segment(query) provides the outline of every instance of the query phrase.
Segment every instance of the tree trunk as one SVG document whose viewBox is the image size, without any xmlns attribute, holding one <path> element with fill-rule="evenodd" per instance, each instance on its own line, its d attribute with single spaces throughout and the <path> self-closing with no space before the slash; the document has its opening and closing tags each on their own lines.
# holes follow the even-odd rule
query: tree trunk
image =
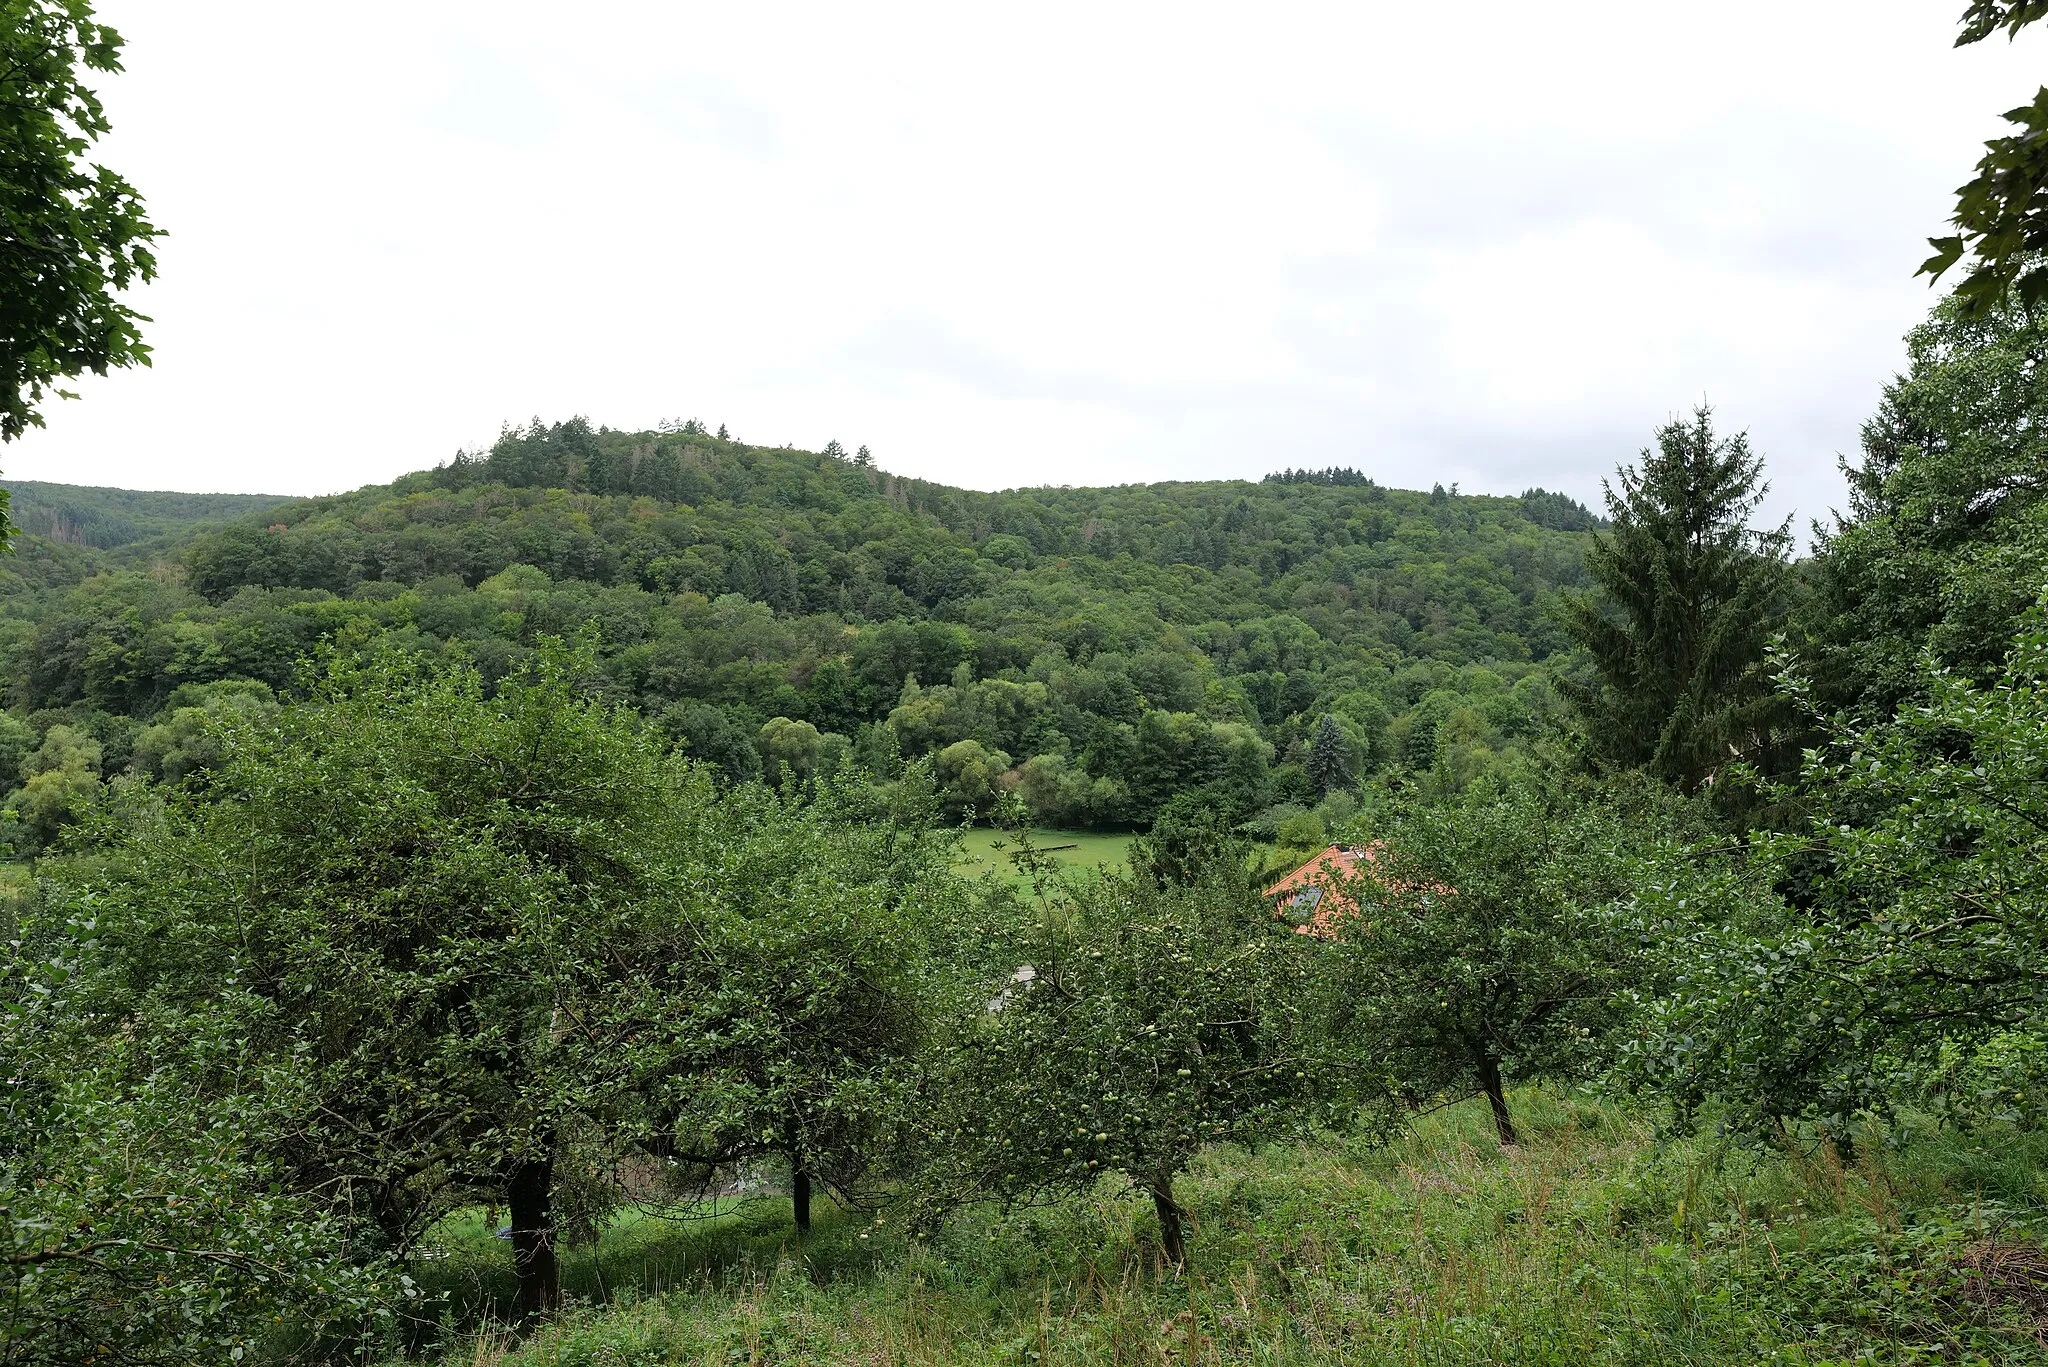
<svg viewBox="0 0 2048 1367">
<path fill-rule="evenodd" d="M 794 1227 L 799 1236 L 808 1235 L 812 1227 L 811 1210 L 813 1179 L 805 1158 L 797 1122 L 793 1118 L 785 1124 L 785 1146 L 791 1170 L 791 1189 Z"/>
<path fill-rule="evenodd" d="M 812 1176 L 800 1158 L 792 1158 L 792 1195 L 794 1224 L 799 1235 L 807 1235 L 811 1229 Z"/>
<path fill-rule="evenodd" d="M 1176 1270 L 1185 1264 L 1185 1252 L 1182 1228 L 1182 1211 L 1173 1198 L 1171 1174 L 1155 1177 L 1151 1190 L 1160 1227 L 1162 1249 L 1167 1259 Z"/>
<path fill-rule="evenodd" d="M 1479 1068 L 1481 1084 L 1490 1105 L 1500 1144 L 1505 1147 L 1517 1144 L 1518 1139 L 1505 1098 L 1498 1059 L 1488 1056 L 1481 1059 Z"/>
<path fill-rule="evenodd" d="M 554 1248 L 554 1227 L 551 1210 L 552 1159 L 545 1157 L 520 1163 L 513 1170 L 507 1182 L 507 1202 L 510 1216 L 515 1269 L 518 1280 L 518 1307 L 522 1314 L 544 1313 L 555 1308 L 559 1300 L 559 1269 Z"/>
</svg>

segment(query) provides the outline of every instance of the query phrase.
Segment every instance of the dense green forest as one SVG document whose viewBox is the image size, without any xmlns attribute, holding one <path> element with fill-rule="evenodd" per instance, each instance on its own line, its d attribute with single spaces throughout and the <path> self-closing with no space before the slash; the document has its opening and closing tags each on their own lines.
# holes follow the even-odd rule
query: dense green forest
<svg viewBox="0 0 2048 1367">
<path fill-rule="evenodd" d="M 290 503 L 117 556 L 25 535 L 7 584 L 11 837 L 34 861 L 8 891 L 8 1352 L 13 1362 L 210 1360 L 1077 1361 L 2040 1360 L 2048 1298 L 2040 1126 L 2048 1117 L 2048 924 L 2040 900 L 2048 568 L 2037 430 L 2048 409 L 2048 323 L 1947 302 L 1918 330 L 1849 467 L 1856 501 L 1794 562 L 1786 529 L 1755 526 L 1765 458 L 1703 410 L 1668 424 L 1616 475 L 1600 519 L 1566 499 L 1393 491 L 1349 470 L 1285 471 L 1266 482 L 979 494 L 891 478 L 861 454 L 757 449 L 688 429 L 639 435 L 541 423 L 390 487 Z M 1050 818 L 1138 832 L 1117 866 L 1064 864 L 1031 833 Z M 1266 884 L 1328 836 L 1365 853 L 1277 903 Z M 959 819 L 995 821 L 1010 867 L 963 877 Z"/>
<path fill-rule="evenodd" d="M 973 492 L 889 475 L 866 450 L 757 448 L 694 420 L 643 433 L 540 420 L 390 485 L 308 500 L 13 485 L 0 600 L 0 1367 L 249 1365 L 1084 1364 L 2048 1364 L 2048 342 L 2046 91 L 1987 152 L 1926 272 L 1972 265 L 1918 329 L 1844 466 L 1852 497 L 1797 557 L 1792 526 L 1761 524 L 1767 453 L 1703 406 L 1618 457 L 1598 515 L 1564 495 L 1401 491 L 1353 468 L 1281 469 L 1259 481 Z M 79 159 L 107 124 L 83 74 L 117 72 L 120 40 L 76 0 L 20 0 L 1 34 L 0 438 L 20 436 L 61 381 L 148 361 L 137 314 L 114 296 L 154 273 L 154 229 L 125 180 Z M 2048 4 L 1975 0 L 1962 42 L 2048 18 Z"/>
<path fill-rule="evenodd" d="M 1553 680 L 1569 645 L 1549 606 L 1558 589 L 1583 585 L 1582 550 L 1596 519 L 1571 499 L 1537 490 L 1512 499 L 1392 490 L 1347 470 L 1238 482 L 980 493 L 891 477 L 861 456 L 751 447 L 701 432 L 617 433 L 574 420 L 507 431 L 490 451 L 347 495 L 270 503 L 233 521 L 109 555 L 29 533 L 0 575 L 0 650 L 10 690 L 0 784 L 28 782 L 19 765 L 59 727 L 97 755 L 92 777 L 185 775 L 199 713 L 261 705 L 291 693 L 300 660 L 324 642 L 376 632 L 436 659 L 467 659 L 493 680 L 519 669 L 545 636 L 588 634 L 601 656 L 608 690 L 730 776 L 820 775 L 852 763 L 887 781 L 908 761 L 935 759 L 950 814 L 989 813 L 1001 791 L 1018 789 L 1043 824 L 1144 829 L 1174 795 L 1203 789 L 1240 819 L 1274 823 L 1383 767 L 1471 776 L 1532 741 L 1560 711 Z M 23 848 L 39 848 L 58 818 L 24 796 Z M 1310 750 L 1324 717 L 1341 733 L 1341 752 L 1315 771 Z"/>
<path fill-rule="evenodd" d="M 286 500 L 272 495 L 150 492 L 11 480 L 0 482 L 8 496 L 10 521 L 21 531 L 55 541 L 112 550 L 166 540 L 199 527 L 226 522 L 260 512 Z"/>
</svg>

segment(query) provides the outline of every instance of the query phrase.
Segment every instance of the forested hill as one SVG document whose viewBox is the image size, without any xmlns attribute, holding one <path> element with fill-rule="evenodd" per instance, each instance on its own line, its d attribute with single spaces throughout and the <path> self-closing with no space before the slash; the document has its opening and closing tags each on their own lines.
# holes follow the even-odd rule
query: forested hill
<svg viewBox="0 0 2048 1367">
<path fill-rule="evenodd" d="M 164 491 L 141 491 L 26 481 L 0 482 L 11 497 L 11 518 L 20 529 L 57 541 L 110 549 L 177 535 L 261 512 L 286 500 L 280 495 L 200 494 Z"/>
<path fill-rule="evenodd" d="M 276 502 L 234 523 L 177 537 L 143 564 L 117 565 L 92 548 L 25 536 L 0 588 L 0 631 L 18 747 L 41 745 L 57 723 L 93 739 L 102 771 L 182 772 L 174 723 L 196 733 L 188 712 L 289 687 L 295 660 L 354 621 L 436 653 L 459 649 L 501 675 L 547 633 L 595 632 L 614 688 L 700 755 L 738 773 L 785 765 L 800 774 L 854 760 L 885 777 L 905 760 L 933 753 L 954 809 L 985 808 L 1000 786 L 1017 787 L 1049 824 L 1146 824 L 1172 795 L 1197 788 L 1246 817 L 1296 810 L 1380 766 L 1482 768 L 1534 730 L 1556 701 L 1542 665 L 1566 647 L 1544 604 L 1555 588 L 1578 584 L 1591 515 L 1573 500 L 1538 490 L 1517 498 L 1387 489 L 1352 471 L 1287 472 L 1258 483 L 1234 481 L 981 493 L 892 476 L 858 455 L 751 447 L 701 430 L 619 433 L 576 421 L 507 432 L 490 451 L 344 495 Z"/>
</svg>

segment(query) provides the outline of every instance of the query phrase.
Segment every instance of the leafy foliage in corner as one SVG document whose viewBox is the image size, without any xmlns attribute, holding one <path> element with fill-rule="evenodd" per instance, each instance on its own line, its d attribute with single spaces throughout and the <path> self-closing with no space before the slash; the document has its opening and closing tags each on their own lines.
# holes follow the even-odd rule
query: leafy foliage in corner
<svg viewBox="0 0 2048 1367">
<path fill-rule="evenodd" d="M 1844 1140 L 1860 1115 L 1917 1101 L 1959 1114 L 2019 1116 L 2041 1105 L 2038 1094 L 1956 1095 L 1955 1078 L 2031 1075 L 2048 1011 L 2048 908 L 2038 873 L 2048 852 L 2048 813 L 2040 783 L 2048 748 L 2048 616 L 2038 607 L 2027 619 L 2001 676 L 1986 686 L 1930 664 L 1923 700 L 1878 723 L 1835 718 L 1825 745 L 1809 753 L 1801 788 L 1815 815 L 1801 834 L 1762 836 L 1731 850 L 1670 857 L 1634 891 L 1640 929 L 1662 944 L 1670 987 L 1643 1002 L 1643 1031 L 1631 1047 L 1630 1074 L 1691 1109 L 1714 1098 L 1754 1130 L 1806 1118 Z"/>
<path fill-rule="evenodd" d="M 94 20 L 86 0 L 8 0 L 0 9 L 0 212 L 8 226 L 0 240 L 0 439 L 12 440 L 43 421 L 38 408 L 49 390 L 69 377 L 149 362 L 138 324 L 147 320 L 116 298 L 118 292 L 154 276 L 156 264 L 152 244 L 161 233 L 147 220 L 139 194 L 121 175 L 81 160 L 109 127 L 100 100 L 85 83 L 88 73 L 118 73 L 122 39 L 115 30 Z"/>
<path fill-rule="evenodd" d="M 2019 131 L 1988 141 L 1973 178 L 1956 191 L 1955 234 L 1928 240 L 1935 250 L 1918 271 L 1936 280 L 1967 257 L 1971 265 L 1953 292 L 1957 307 L 1966 315 L 1996 310 L 2015 298 L 2028 312 L 2048 298 L 2048 265 L 2041 260 L 2048 251 L 2048 87 L 2043 87 L 2030 104 L 2007 111 L 2003 117 Z M 1979 42 L 2003 29 L 2009 39 L 2048 14 L 2048 7 L 2035 0 L 1972 0 L 1963 16 L 1956 47 Z"/>
</svg>

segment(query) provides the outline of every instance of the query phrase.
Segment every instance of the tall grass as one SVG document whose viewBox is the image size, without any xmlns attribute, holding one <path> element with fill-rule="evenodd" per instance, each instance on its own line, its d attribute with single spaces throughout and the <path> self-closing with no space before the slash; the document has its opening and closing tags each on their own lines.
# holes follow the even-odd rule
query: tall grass
<svg viewBox="0 0 2048 1367">
<path fill-rule="evenodd" d="M 838 1216 L 799 1246 L 774 1206 L 681 1232 L 628 1224 L 568 1264 L 581 1303 L 523 1339 L 489 1325 L 449 1344 L 445 1362 L 526 1367 L 650 1363 L 1130 1364 L 1203 1363 L 1583 1364 L 1919 1362 L 2048 1363 L 2048 1271 L 2033 1235 L 2048 1210 L 2044 1137 L 2008 1132 L 1991 1141 L 1913 1130 L 1871 1136 L 1853 1170 L 1822 1151 L 1764 1155 L 1712 1140 L 1660 1141 L 1648 1120 L 1607 1105 L 1532 1092 L 1516 1098 L 1526 1118 L 1524 1145 L 1502 1153 L 1480 1106 L 1442 1111 L 1385 1150 L 1332 1144 L 1211 1153 L 1183 1189 L 1194 1215 L 1188 1269 L 1174 1277 L 1161 1265 L 1149 1206 L 1105 1186 L 1090 1199 L 1032 1212 L 966 1211 L 930 1242 L 913 1243 L 870 1217 Z M 474 1246 L 460 1241 L 436 1277 L 461 1277 Z"/>
</svg>

